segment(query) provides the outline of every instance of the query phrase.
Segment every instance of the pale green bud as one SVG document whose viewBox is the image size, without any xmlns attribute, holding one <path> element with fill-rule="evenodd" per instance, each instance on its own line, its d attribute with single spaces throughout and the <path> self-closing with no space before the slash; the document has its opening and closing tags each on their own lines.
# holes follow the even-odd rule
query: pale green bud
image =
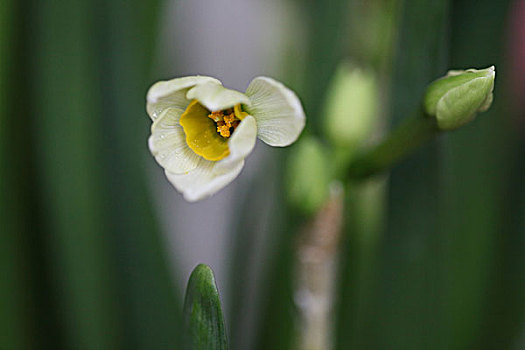
<svg viewBox="0 0 525 350">
<path fill-rule="evenodd" d="M 378 85 L 374 73 L 370 70 L 360 68 L 347 62 L 340 64 L 329 87 L 324 111 L 325 121 L 325 131 L 328 138 L 337 146 L 348 148 L 354 148 L 370 137 L 376 123 L 378 115 Z"/>
<path fill-rule="evenodd" d="M 324 203 L 327 197 L 330 177 L 329 165 L 327 161 L 327 151 L 319 141 L 312 137 L 304 137 L 293 149 L 288 160 L 286 181 L 288 198 L 291 205 L 300 210 L 308 214 L 316 212 Z"/>
<path fill-rule="evenodd" d="M 424 99 L 424 105 L 425 111 L 428 115 L 436 117 L 438 127 L 442 130 L 452 130 L 460 127 L 474 119 L 477 112 L 482 112 L 487 110 L 491 105 L 493 98 L 493 92 L 495 76 L 495 66 L 488 67 L 490 68 L 480 70 L 474 69 L 449 71 L 447 75 L 431 83 L 427 89 Z"/>
</svg>

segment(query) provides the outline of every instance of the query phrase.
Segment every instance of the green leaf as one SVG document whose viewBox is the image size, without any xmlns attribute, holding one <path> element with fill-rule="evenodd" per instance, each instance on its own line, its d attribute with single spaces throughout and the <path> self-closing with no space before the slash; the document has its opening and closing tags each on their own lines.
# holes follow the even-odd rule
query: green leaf
<svg viewBox="0 0 525 350">
<path fill-rule="evenodd" d="M 185 331 L 185 349 L 190 350 L 203 350 L 228 349 L 228 344 L 226 336 L 223 317 L 220 300 L 213 273 L 210 267 L 200 263 L 193 271 L 188 282 L 185 299 L 183 316 Z"/>
<path fill-rule="evenodd" d="M 25 129 L 32 131 L 26 137 L 34 143 L 37 160 L 33 182 L 38 186 L 36 192 L 39 196 L 35 217 L 43 218 L 34 228 L 42 231 L 43 246 L 38 248 L 41 254 L 46 254 L 45 263 L 49 265 L 49 291 L 54 307 L 49 313 L 56 313 L 65 344 L 54 348 L 83 349 L 114 349 L 125 348 L 120 312 L 121 302 L 110 244 L 113 237 L 110 211 L 108 205 L 112 198 L 107 189 L 102 164 L 106 151 L 103 135 L 100 131 L 104 123 L 101 112 L 104 105 L 103 96 L 99 95 L 100 78 L 105 75 L 99 65 L 94 63 L 99 61 L 93 33 L 97 28 L 93 23 L 98 7 L 96 3 L 85 1 L 68 2 L 35 2 L 30 11 L 34 25 L 32 39 L 35 44 L 31 51 L 29 67 L 34 73 L 27 81 L 30 86 L 28 111 L 17 116 L 27 121 Z M 33 113 L 38 113 L 38 117 L 32 118 Z"/>
<path fill-rule="evenodd" d="M 509 97 L 508 90 L 502 89 L 490 110 L 473 125 L 448 135 L 444 141 L 443 159 L 445 163 L 442 184 L 442 213 L 443 223 L 440 227 L 444 250 L 443 258 L 444 284 L 443 305 L 447 305 L 445 317 L 446 333 L 442 336 L 449 341 L 444 347 L 450 349 L 511 349 L 520 335 L 520 315 L 525 309 L 522 304 L 523 292 L 519 276 L 523 276 L 522 253 L 523 233 L 516 224 L 522 214 L 512 207 L 518 202 L 523 175 L 521 166 L 523 145 L 513 140 L 514 133 L 510 121 L 515 118 L 508 106 Z M 504 21 L 497 21 L 511 13 L 511 1 L 454 1 L 452 7 L 450 65 L 456 67 L 496 65 L 503 73 L 509 70 L 507 55 L 503 38 L 508 28 Z M 497 85 L 508 86 L 508 75 L 503 74 Z M 484 35 L 478 35 L 480 30 L 484 30 Z M 521 180 L 512 180 L 513 175 Z M 472 14 L 472 6 L 477 8 Z M 517 170 L 518 174 L 510 175 Z"/>
<path fill-rule="evenodd" d="M 115 255 L 116 280 L 119 290 L 119 300 L 123 311 L 120 325 L 124 331 L 124 348 L 145 349 L 180 349 L 180 334 L 172 330 L 181 328 L 182 312 L 180 301 L 183 296 L 172 282 L 172 273 L 158 223 L 158 215 L 153 206 L 154 201 L 147 180 L 147 168 L 153 164 L 148 148 L 140 140 L 146 140 L 150 133 L 151 122 L 146 113 L 144 100 L 146 91 L 152 80 L 151 75 L 160 73 L 151 73 L 151 65 L 159 23 L 158 16 L 162 1 L 118 0 L 102 2 L 99 11 L 107 15 L 97 17 L 97 31 L 93 31 L 101 45 L 98 54 L 108 58 L 99 60 L 101 68 L 104 72 L 97 87 L 104 98 L 100 116 L 99 131 L 103 136 L 104 153 L 101 159 L 104 171 L 104 188 L 112 199 L 108 204 L 112 228 L 112 251 Z"/>
<path fill-rule="evenodd" d="M 391 172 L 387 199 L 386 228 L 376 243 L 381 247 L 378 268 L 371 277 L 378 279 L 363 311 L 356 309 L 365 320 L 358 319 L 358 330 L 353 333 L 339 329 L 341 335 L 337 349 L 359 348 L 372 349 L 445 349 L 441 319 L 443 310 L 440 306 L 440 238 L 438 234 L 439 186 L 439 140 L 435 140 L 419 150 L 396 166 Z M 447 60 L 446 51 L 449 0 L 426 1 L 401 2 L 396 47 L 403 48 L 395 51 L 391 91 L 391 115 L 393 127 L 400 124 L 406 117 L 414 114 L 421 106 L 421 99 L 428 83 L 445 70 Z M 354 287 L 359 281 L 344 287 L 354 289 L 356 294 L 361 292 Z M 351 338 L 352 334 L 357 334 L 361 337 L 358 341 Z M 349 314 L 353 310 L 346 305 Z"/>
<path fill-rule="evenodd" d="M 33 216 L 31 209 L 27 204 L 26 198 L 32 197 L 32 193 L 25 190 L 30 181 L 27 175 L 30 171 L 28 163 L 27 131 L 25 120 L 12 115 L 23 109 L 16 96 L 22 96 L 22 86 L 18 82 L 23 81 L 27 75 L 14 73 L 21 67 L 25 67 L 17 51 L 21 29 L 22 15 L 22 4 L 12 0 L 0 1 L 0 74 L 0 243 L 0 349 L 23 349 L 36 348 L 37 344 L 43 348 L 43 342 L 37 343 L 35 339 L 36 327 L 34 320 L 37 313 L 34 301 L 35 292 L 32 283 L 34 276 L 34 270 L 28 267 L 31 261 L 28 256 L 33 239 L 33 234 L 28 225 Z"/>
</svg>

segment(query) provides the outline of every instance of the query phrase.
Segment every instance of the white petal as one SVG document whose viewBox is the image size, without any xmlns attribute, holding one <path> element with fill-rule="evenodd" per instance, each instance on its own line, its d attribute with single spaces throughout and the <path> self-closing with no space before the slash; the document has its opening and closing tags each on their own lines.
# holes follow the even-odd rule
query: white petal
<svg viewBox="0 0 525 350">
<path fill-rule="evenodd" d="M 243 104 L 250 105 L 250 99 L 244 94 L 235 90 L 228 89 L 220 85 L 212 83 L 207 83 L 205 84 L 200 84 L 190 89 L 186 95 L 187 100 L 191 100 L 195 99 L 210 111 L 217 111 L 233 107 L 237 104 Z"/>
<path fill-rule="evenodd" d="M 149 139 L 149 147 L 151 152 L 154 156 L 158 163 L 168 171 L 177 174 L 185 173 L 195 169 L 202 158 L 193 152 L 188 146 L 186 142 L 186 137 L 183 129 L 179 122 L 180 115 L 183 113 L 183 110 L 170 108 L 163 111 L 163 113 L 156 119 L 151 128 L 152 134 Z"/>
<path fill-rule="evenodd" d="M 257 127 L 255 119 L 249 115 L 243 119 L 230 138 L 228 142 L 230 153 L 227 157 L 217 162 L 217 169 L 231 168 L 233 164 L 246 157 L 254 148 L 257 136 Z"/>
<path fill-rule="evenodd" d="M 216 167 L 217 162 L 205 161 L 201 162 L 197 168 L 187 174 L 174 174 L 166 171 L 166 175 L 169 180 L 179 192 L 181 192 L 186 200 L 192 202 L 200 200 L 210 196 L 217 192 L 223 188 L 236 178 L 241 171 L 244 165 L 244 160 L 240 160 L 225 171 L 219 171 Z"/>
<path fill-rule="evenodd" d="M 185 109 L 190 102 L 186 98 L 187 91 L 198 84 L 212 83 L 216 85 L 222 84 L 215 78 L 203 76 L 187 76 L 189 77 L 177 78 L 167 81 L 160 81 L 154 84 L 149 90 L 147 94 L 147 112 L 154 121 L 161 113 L 165 108 L 174 108 Z"/>
<path fill-rule="evenodd" d="M 292 91 L 279 82 L 267 77 L 256 77 L 250 84 L 246 92 L 252 103 L 251 106 L 245 106 L 245 111 L 254 116 L 256 120 L 258 129 L 258 135 L 261 140 L 272 146 L 287 146 L 294 142 L 299 136 L 303 129 L 305 124 L 305 115 L 300 101 L 293 91 Z"/>
</svg>

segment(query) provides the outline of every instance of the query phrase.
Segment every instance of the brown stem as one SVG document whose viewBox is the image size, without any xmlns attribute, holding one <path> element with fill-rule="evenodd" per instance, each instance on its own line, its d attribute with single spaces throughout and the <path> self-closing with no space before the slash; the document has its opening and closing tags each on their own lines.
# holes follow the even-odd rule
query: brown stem
<svg viewBox="0 0 525 350">
<path fill-rule="evenodd" d="M 332 317 L 338 250 L 343 218 L 343 191 L 340 185 L 332 190 L 329 198 L 321 209 L 304 228 L 299 239 L 297 248 L 296 277 L 294 298 L 299 311 L 300 321 L 299 335 L 297 341 L 297 348 L 304 350 L 326 350 L 332 347 Z"/>
</svg>

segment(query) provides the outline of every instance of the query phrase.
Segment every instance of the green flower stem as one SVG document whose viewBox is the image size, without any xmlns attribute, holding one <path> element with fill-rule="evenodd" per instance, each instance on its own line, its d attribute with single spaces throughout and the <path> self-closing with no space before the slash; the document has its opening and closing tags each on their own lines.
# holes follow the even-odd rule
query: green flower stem
<svg viewBox="0 0 525 350">
<path fill-rule="evenodd" d="M 362 179 L 384 172 L 413 151 L 439 133 L 435 119 L 426 115 L 421 109 L 414 117 L 410 118 L 401 123 L 386 139 L 379 144 L 363 154 L 357 157 L 348 167 L 347 176 L 352 179 Z"/>
</svg>

